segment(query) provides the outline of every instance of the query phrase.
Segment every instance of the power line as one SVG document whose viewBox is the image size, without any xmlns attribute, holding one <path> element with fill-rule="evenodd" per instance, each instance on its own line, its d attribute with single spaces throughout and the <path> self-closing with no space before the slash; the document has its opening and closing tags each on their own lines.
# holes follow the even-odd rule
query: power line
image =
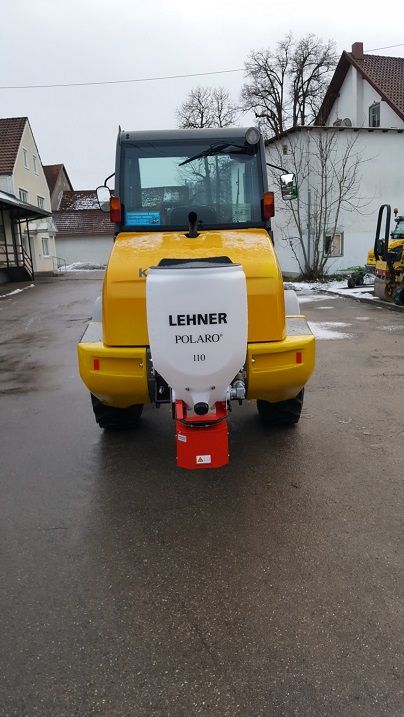
<svg viewBox="0 0 404 717">
<path fill-rule="evenodd" d="M 387 46 L 383 47 L 375 48 L 368 50 L 365 51 L 367 52 L 372 52 L 380 50 L 389 49 L 393 48 L 400 47 L 404 46 L 404 42 L 400 44 Z"/>
<path fill-rule="evenodd" d="M 159 76 L 108 81 L 97 81 L 87 82 L 65 83 L 41 84 L 13 86 L 0 86 L 0 90 L 42 89 L 45 88 L 72 87 L 98 86 L 147 82 L 178 79 L 226 74 L 240 72 L 244 72 L 246 68 L 235 68 L 231 69 L 222 70 L 198 73 L 192 73 L 164 76 Z M 370 49 L 365 52 L 372 52 L 386 49 L 390 49 L 404 46 L 404 43 L 399 44 Z"/>
<path fill-rule="evenodd" d="M 246 68 L 237 68 L 231 69 L 198 73 L 193 73 L 165 76 L 160 76 L 129 79 L 123 80 L 86 82 L 68 83 L 45 84 L 16 86 L 0 86 L 0 89 L 32 89 L 45 88 L 68 87 L 103 85 L 108 85 L 130 83 L 146 82 L 164 80 L 168 80 L 184 78 L 205 76 L 222 74 L 240 72 L 244 72 Z"/>
</svg>

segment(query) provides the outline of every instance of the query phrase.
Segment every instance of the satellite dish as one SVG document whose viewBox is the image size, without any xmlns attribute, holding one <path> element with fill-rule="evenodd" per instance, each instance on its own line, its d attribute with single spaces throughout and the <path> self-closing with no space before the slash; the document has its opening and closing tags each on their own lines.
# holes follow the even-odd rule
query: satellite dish
<svg viewBox="0 0 404 717">
<path fill-rule="evenodd" d="M 341 125 L 343 121 L 340 119 L 336 119 L 338 120 L 334 121 L 333 126 L 337 127 Z"/>
<path fill-rule="evenodd" d="M 350 118 L 344 118 L 342 121 L 342 125 L 345 126 L 352 126 L 352 122 Z"/>
</svg>

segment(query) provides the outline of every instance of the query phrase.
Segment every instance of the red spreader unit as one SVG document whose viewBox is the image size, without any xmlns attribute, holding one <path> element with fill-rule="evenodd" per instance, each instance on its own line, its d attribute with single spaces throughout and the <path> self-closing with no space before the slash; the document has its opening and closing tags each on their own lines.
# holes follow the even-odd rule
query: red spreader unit
<svg viewBox="0 0 404 717">
<path fill-rule="evenodd" d="M 228 444 L 227 407 L 225 402 L 216 402 L 215 411 L 205 415 L 187 414 L 186 405 L 181 401 L 176 401 L 175 405 L 176 419 L 176 438 L 177 466 L 186 469 L 209 468 L 218 468 L 228 464 L 229 460 Z"/>
</svg>

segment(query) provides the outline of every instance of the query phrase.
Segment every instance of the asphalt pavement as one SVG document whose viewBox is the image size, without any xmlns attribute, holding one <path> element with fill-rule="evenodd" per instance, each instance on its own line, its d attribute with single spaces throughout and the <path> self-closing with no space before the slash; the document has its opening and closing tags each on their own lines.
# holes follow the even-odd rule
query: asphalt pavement
<svg viewBox="0 0 404 717">
<path fill-rule="evenodd" d="M 46 280 L 0 300 L 0 507 L 0 717 L 194 717 L 401 717 L 404 713 L 403 609 L 404 521 L 403 419 L 404 395 L 404 316 L 379 307 L 331 296 L 303 296 L 303 307 L 317 336 L 317 368 L 307 388 L 300 425 L 287 429 L 265 429 L 259 424 L 253 401 L 235 408 L 230 419 L 231 466 L 215 471 L 182 471 L 175 466 L 174 427 L 169 410 L 147 407 L 138 430 L 104 435 L 93 419 L 89 397 L 77 374 L 76 348 L 101 285 L 101 273 L 91 272 Z"/>
</svg>

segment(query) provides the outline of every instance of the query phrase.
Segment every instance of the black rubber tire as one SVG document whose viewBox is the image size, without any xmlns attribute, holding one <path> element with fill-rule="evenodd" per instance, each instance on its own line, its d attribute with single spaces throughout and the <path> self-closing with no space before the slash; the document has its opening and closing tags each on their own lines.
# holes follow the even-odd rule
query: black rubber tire
<svg viewBox="0 0 404 717">
<path fill-rule="evenodd" d="M 261 399 L 257 400 L 257 409 L 261 422 L 265 425 L 274 425 L 278 424 L 285 425 L 290 425 L 297 424 L 300 418 L 303 404 L 304 390 L 303 388 L 295 398 L 280 402 L 272 403 Z"/>
<path fill-rule="evenodd" d="M 404 306 L 404 286 L 398 286 L 400 287 L 396 287 L 393 293 L 393 303 L 399 306 Z"/>
<path fill-rule="evenodd" d="M 90 394 L 93 409 L 96 421 L 101 428 L 106 429 L 124 429 L 134 427 L 139 423 L 143 408 L 143 404 L 137 404 L 130 406 L 127 408 L 118 408 L 105 405 L 94 395 Z"/>
</svg>

